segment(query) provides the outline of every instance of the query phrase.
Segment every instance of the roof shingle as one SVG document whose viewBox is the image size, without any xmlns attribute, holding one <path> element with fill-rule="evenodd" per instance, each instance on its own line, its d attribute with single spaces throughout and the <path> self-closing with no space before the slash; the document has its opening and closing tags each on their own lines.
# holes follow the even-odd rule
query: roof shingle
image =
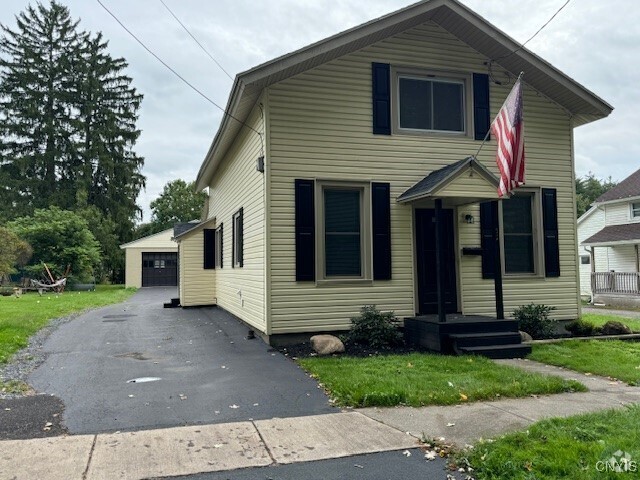
<svg viewBox="0 0 640 480">
<path fill-rule="evenodd" d="M 629 224 L 624 224 L 607 226 L 592 236 L 582 242 L 583 245 L 597 244 L 602 243 L 623 242 L 636 243 L 640 242 L 640 223 L 633 223 Z"/>
<path fill-rule="evenodd" d="M 635 172 L 626 178 L 617 185 L 596 199 L 595 203 L 599 203 L 611 201 L 640 196 L 640 169 Z"/>
</svg>

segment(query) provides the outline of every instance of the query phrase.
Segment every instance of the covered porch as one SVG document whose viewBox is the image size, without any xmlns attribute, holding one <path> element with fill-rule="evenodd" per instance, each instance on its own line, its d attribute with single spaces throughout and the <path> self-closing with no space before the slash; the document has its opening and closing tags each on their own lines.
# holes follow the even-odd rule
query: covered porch
<svg viewBox="0 0 640 480">
<path fill-rule="evenodd" d="M 398 197 L 397 202 L 411 206 L 413 210 L 414 230 L 414 250 L 416 269 L 416 315 L 405 319 L 405 339 L 408 344 L 442 353 L 474 353 L 499 358 L 525 356 L 531 348 L 521 344 L 517 322 L 504 319 L 502 272 L 498 227 L 491 231 L 482 230 L 475 246 L 461 248 L 455 226 L 456 219 L 473 224 L 476 220 L 471 214 L 459 219 L 461 207 L 476 204 L 483 204 L 486 214 L 498 219 L 498 179 L 474 157 L 468 157 L 431 173 Z M 489 249 L 494 266 L 495 317 L 462 314 L 458 293 L 457 259 L 462 255 L 483 255 L 483 249 Z"/>
<path fill-rule="evenodd" d="M 590 283 L 593 301 L 622 306 L 640 306 L 640 223 L 613 225 L 607 226 L 583 242 L 582 246 L 589 249 L 589 262 L 591 266 Z M 608 270 L 598 270 L 597 266 L 601 255 L 606 255 L 607 259 Z"/>
</svg>

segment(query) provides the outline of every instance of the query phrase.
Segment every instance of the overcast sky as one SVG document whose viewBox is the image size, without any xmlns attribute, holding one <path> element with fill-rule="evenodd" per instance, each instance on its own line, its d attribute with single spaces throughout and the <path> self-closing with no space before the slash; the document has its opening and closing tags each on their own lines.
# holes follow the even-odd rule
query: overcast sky
<svg viewBox="0 0 640 480">
<path fill-rule="evenodd" d="M 609 118 L 575 129 L 576 170 L 579 176 L 592 172 L 599 176 L 621 180 L 640 167 L 640 136 L 635 132 L 639 124 L 640 98 L 640 3 L 633 0 L 573 0 L 527 47 L 614 106 L 615 110 Z M 146 159 L 143 171 L 147 178 L 147 187 L 138 200 L 144 211 L 144 221 L 150 220 L 149 204 L 161 191 L 164 184 L 174 179 L 194 180 L 206 152 L 219 125 L 221 112 L 183 84 L 144 50 L 93 0 L 62 0 L 84 29 L 103 32 L 109 42 L 110 54 L 127 59 L 134 85 L 144 96 L 138 125 L 143 130 L 136 151 Z M 336 33 L 411 4 L 411 0 L 214 0 L 164 0 L 167 4 L 224 68 L 232 75 Z M 196 45 L 158 0 L 102 0 L 117 17 L 158 55 L 221 106 L 225 106 L 232 82 Z M 462 0 L 466 4 L 517 41 L 524 42 L 563 4 L 565 0 Z M 0 23 L 13 27 L 15 14 L 29 4 L 29 0 L 2 0 Z"/>
</svg>

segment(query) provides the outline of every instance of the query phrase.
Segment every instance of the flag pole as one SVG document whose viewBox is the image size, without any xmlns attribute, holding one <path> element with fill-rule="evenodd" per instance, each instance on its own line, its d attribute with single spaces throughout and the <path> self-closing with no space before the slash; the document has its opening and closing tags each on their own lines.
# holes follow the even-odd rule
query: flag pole
<svg viewBox="0 0 640 480">
<path fill-rule="evenodd" d="M 474 157 L 477 161 L 479 153 L 485 144 L 489 136 L 491 131 L 491 127 L 495 122 L 496 118 L 494 118 L 490 125 L 486 134 L 483 140 Z M 520 80 L 525 72 L 521 71 L 517 79 L 516 78 L 516 82 Z"/>
</svg>

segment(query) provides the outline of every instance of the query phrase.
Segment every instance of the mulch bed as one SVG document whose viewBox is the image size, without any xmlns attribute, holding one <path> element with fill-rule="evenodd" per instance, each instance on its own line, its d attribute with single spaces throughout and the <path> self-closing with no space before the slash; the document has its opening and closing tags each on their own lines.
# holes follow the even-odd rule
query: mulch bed
<svg viewBox="0 0 640 480">
<path fill-rule="evenodd" d="M 374 349 L 365 345 L 349 343 L 345 343 L 345 353 L 339 354 L 334 354 L 331 356 L 371 357 L 370 356 L 405 354 L 417 352 L 418 350 L 412 347 L 401 345 L 387 349 Z M 277 347 L 275 349 L 284 355 L 293 359 L 310 357 L 318 355 L 313 350 L 309 342 L 299 344 Z"/>
</svg>

